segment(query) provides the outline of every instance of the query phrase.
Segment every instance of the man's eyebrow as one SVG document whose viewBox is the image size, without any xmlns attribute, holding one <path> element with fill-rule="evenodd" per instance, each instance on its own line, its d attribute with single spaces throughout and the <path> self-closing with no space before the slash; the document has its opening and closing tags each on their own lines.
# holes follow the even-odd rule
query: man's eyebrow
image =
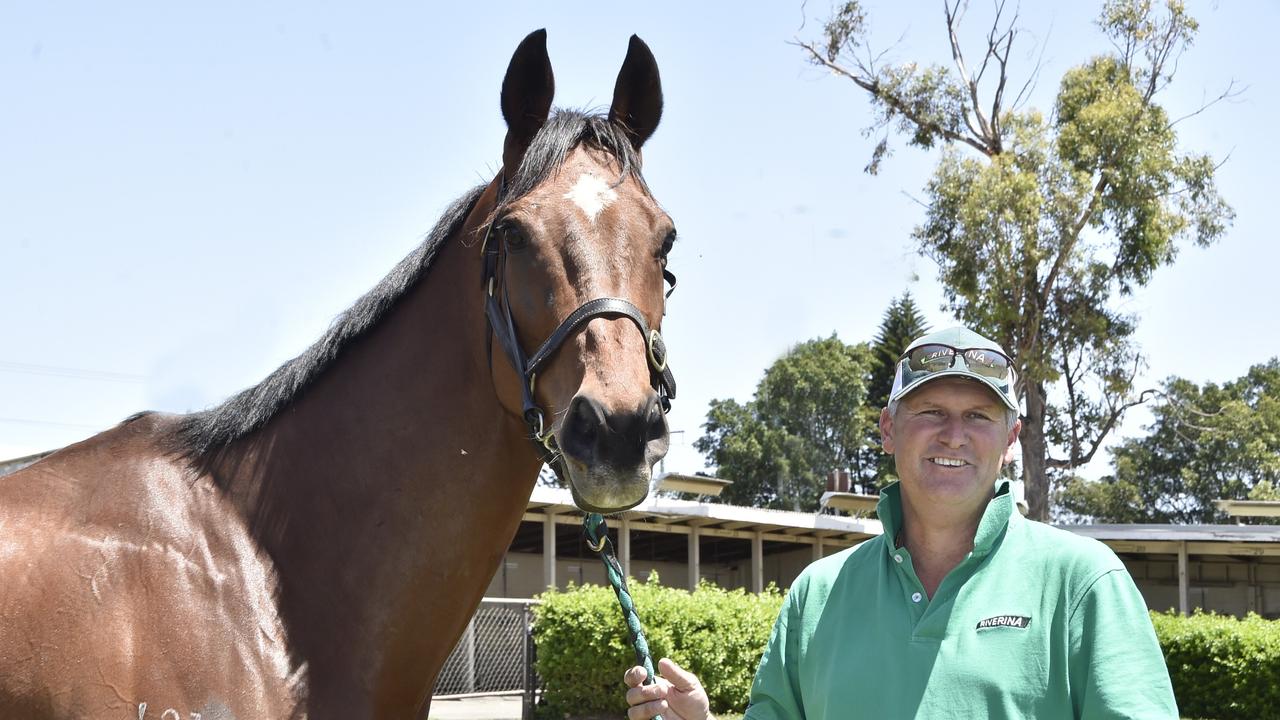
<svg viewBox="0 0 1280 720">
<path fill-rule="evenodd" d="M 913 402 L 908 400 L 903 403 L 908 410 L 936 409 L 945 407 L 941 404 L 933 401 L 924 400 Z M 964 412 L 981 411 L 998 414 L 1001 410 L 1002 405 L 994 401 L 988 404 L 984 404 L 968 407 L 963 410 Z"/>
</svg>

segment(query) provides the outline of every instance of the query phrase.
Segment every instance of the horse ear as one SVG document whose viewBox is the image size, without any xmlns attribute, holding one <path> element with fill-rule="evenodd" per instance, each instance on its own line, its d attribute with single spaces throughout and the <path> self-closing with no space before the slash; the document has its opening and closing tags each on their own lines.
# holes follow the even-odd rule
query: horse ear
<svg viewBox="0 0 1280 720">
<path fill-rule="evenodd" d="M 554 78 L 546 47 L 546 29 L 541 29 L 531 33 L 519 44 L 512 57 L 502 84 L 501 95 L 501 110 L 508 129 L 504 144 L 503 161 L 506 174 L 514 173 L 529 144 L 548 118 L 554 93 Z"/>
<path fill-rule="evenodd" d="M 613 100 L 609 115 L 611 120 L 626 128 L 636 149 L 640 148 L 655 130 L 661 118 L 663 102 L 659 73 L 656 61 L 648 46 L 637 35 L 631 35 L 627 54 L 616 81 Z"/>
</svg>

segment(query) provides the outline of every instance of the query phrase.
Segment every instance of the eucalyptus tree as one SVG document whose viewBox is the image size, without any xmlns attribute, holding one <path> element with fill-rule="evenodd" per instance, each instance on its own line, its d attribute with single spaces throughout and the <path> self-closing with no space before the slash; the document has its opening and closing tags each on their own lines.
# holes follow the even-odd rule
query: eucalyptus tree
<svg viewBox="0 0 1280 720">
<path fill-rule="evenodd" d="M 797 40 L 811 61 L 848 80 L 869 96 L 874 115 L 868 133 L 881 133 L 866 169 L 874 174 L 888 155 L 890 135 L 901 134 L 909 145 L 942 150 L 924 193 L 925 217 L 912 233 L 921 253 L 937 262 L 948 309 L 966 324 L 999 341 L 1014 355 L 1025 406 L 1021 436 L 1022 464 L 1031 516 L 1047 519 L 1051 472 L 1067 473 L 1091 460 L 1127 409 L 1149 397 L 1133 388 L 1143 360 L 1133 337 L 1138 318 L 1119 309 L 1119 300 L 1150 281 L 1155 270 L 1174 261 L 1178 248 L 1188 242 L 1203 246 L 1216 242 L 1234 216 L 1215 185 L 1215 162 L 1206 154 L 1179 150 L 1176 123 L 1160 101 L 1199 27 L 1179 0 L 1157 6 L 1150 0 L 1107 0 L 1096 23 L 1113 48 L 1070 69 L 1061 77 L 1053 106 L 1047 114 L 1026 105 L 1039 64 L 1013 81 L 1013 49 L 1019 37 L 1018 17 L 997 0 L 994 17 L 976 56 L 966 56 L 958 32 L 967 2 L 945 0 L 942 17 L 949 41 L 952 66 L 919 63 L 887 64 L 871 47 L 868 14 L 857 0 L 838 6 L 817 42 Z M 1236 92 L 1230 85 L 1218 99 Z"/>
</svg>

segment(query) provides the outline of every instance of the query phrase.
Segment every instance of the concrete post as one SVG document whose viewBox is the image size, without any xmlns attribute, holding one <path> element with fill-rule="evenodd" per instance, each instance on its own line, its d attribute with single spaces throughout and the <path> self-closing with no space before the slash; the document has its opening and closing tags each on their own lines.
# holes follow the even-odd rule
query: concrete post
<svg viewBox="0 0 1280 720">
<path fill-rule="evenodd" d="M 1178 547 L 1178 587 L 1179 609 L 1180 614 L 1184 616 L 1188 615 L 1189 611 L 1188 588 L 1188 562 L 1187 545 L 1186 541 L 1180 541 Z"/>
<path fill-rule="evenodd" d="M 556 587 L 556 517 L 554 513 L 547 513 L 543 522 L 543 563 L 544 587 Z"/>
<path fill-rule="evenodd" d="M 751 584 L 752 592 L 759 593 L 763 591 L 763 542 L 761 532 L 758 531 L 753 533 L 751 541 Z"/>
<path fill-rule="evenodd" d="M 696 589 L 700 576 L 700 547 L 698 527 L 695 525 L 690 527 L 690 532 L 688 536 L 688 552 L 687 556 L 688 562 L 688 587 L 691 591 Z"/>
</svg>

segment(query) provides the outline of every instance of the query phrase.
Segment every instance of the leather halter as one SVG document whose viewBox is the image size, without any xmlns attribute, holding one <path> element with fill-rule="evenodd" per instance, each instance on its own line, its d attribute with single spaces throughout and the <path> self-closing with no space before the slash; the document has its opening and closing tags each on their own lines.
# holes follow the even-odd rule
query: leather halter
<svg viewBox="0 0 1280 720">
<path fill-rule="evenodd" d="M 545 424 L 543 411 L 537 406 L 534 396 L 537 373 L 573 331 L 596 317 L 626 317 L 635 323 L 646 340 L 648 364 L 652 374 L 651 384 L 658 392 L 660 405 L 664 413 L 669 412 L 671 399 L 676 398 L 676 382 L 667 362 L 667 352 L 660 332 L 650 328 L 643 314 L 637 306 L 625 299 L 609 297 L 592 299 L 582 304 L 566 318 L 538 348 L 531 357 L 526 355 L 520 345 L 511 313 L 504 272 L 500 286 L 497 279 L 500 268 L 504 268 L 506 255 L 498 242 L 490 242 L 495 222 L 489 222 L 481 247 L 483 262 L 483 284 L 486 294 L 485 312 L 488 325 L 521 380 L 523 418 L 528 425 L 543 461 L 559 473 L 559 454 L 553 433 Z M 669 297 L 676 284 L 676 277 L 664 267 L 663 276 L 671 287 L 664 296 Z M 499 180 L 497 204 L 501 204 L 506 191 L 505 174 Z M 492 349 L 490 345 L 489 356 L 492 364 Z"/>
</svg>

